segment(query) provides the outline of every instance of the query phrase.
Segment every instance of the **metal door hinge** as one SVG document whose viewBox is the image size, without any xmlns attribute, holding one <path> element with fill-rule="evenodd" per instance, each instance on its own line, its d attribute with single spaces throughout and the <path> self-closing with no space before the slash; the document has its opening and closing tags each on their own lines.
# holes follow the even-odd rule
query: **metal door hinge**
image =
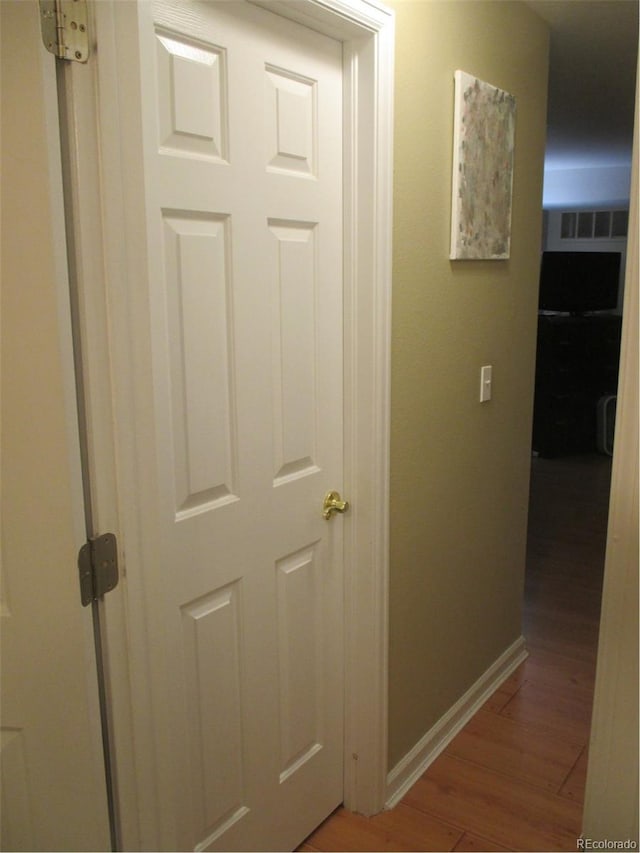
<svg viewBox="0 0 640 853">
<path fill-rule="evenodd" d="M 118 568 L 117 541 L 114 534 L 107 533 L 88 540 L 86 544 L 81 547 L 78 557 L 78 563 L 80 582 L 81 600 L 84 607 L 116 587 L 118 580 Z"/>
<path fill-rule="evenodd" d="M 89 57 L 88 19 L 86 0 L 39 0 L 40 10 L 42 39 L 46 49 L 60 59 L 75 61 L 86 63 Z"/>
</svg>

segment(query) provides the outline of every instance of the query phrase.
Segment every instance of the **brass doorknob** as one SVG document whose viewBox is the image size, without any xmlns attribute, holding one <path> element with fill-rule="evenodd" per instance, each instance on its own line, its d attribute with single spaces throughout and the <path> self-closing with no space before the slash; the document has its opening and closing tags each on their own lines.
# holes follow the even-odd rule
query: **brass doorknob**
<svg viewBox="0 0 640 853">
<path fill-rule="evenodd" d="M 342 501 L 340 494 L 336 491 L 331 491 L 325 496 L 323 504 L 323 517 L 327 520 L 329 520 L 335 512 L 344 513 L 349 509 L 349 501 Z"/>
</svg>

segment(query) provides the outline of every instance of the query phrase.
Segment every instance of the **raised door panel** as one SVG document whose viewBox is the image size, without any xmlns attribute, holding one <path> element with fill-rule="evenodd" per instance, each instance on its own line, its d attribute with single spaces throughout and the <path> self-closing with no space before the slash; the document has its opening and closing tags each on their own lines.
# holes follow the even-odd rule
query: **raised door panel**
<svg viewBox="0 0 640 853">
<path fill-rule="evenodd" d="M 159 148 L 167 153 L 225 160 L 228 145 L 227 136 L 226 81 L 225 77 L 224 52 L 211 45 L 205 45 L 195 40 L 157 30 L 158 112 Z"/>
<path fill-rule="evenodd" d="M 274 292 L 273 325 L 274 475 L 274 485 L 280 485 L 289 479 L 317 470 L 316 431 L 318 412 L 316 369 L 318 345 L 316 303 L 316 244 L 314 224 L 273 220 L 268 223 L 273 240 L 273 276 Z"/>
<path fill-rule="evenodd" d="M 269 170 L 289 172 L 300 175 L 315 176 L 317 143 L 316 81 L 296 74 L 290 70 L 278 68 L 267 64 L 265 69 L 267 85 L 266 90 L 267 163 Z"/>
<path fill-rule="evenodd" d="M 242 640 L 239 585 L 235 584 L 210 594 L 197 601 L 182 606 L 183 642 L 186 676 L 191 776 L 191 795 L 193 806 L 193 845 L 201 850 L 248 813 L 244 771 L 244 743 L 242 725 L 243 715 L 241 681 Z"/>
<path fill-rule="evenodd" d="M 319 573 L 318 544 L 313 545 L 277 561 L 279 670 L 280 682 L 280 781 L 284 782 L 323 747 L 321 711 L 322 707 L 322 633 L 321 580 Z"/>
<path fill-rule="evenodd" d="M 229 266 L 230 238 L 228 217 L 163 210 L 165 242 L 165 279 L 171 373 L 171 387 L 177 519 L 236 499 L 237 443 L 235 420 L 233 353 L 232 281 Z"/>
<path fill-rule="evenodd" d="M 1 728 L 0 733 L 0 789 L 2 820 L 0 827 L 0 850 L 35 850 L 33 830 L 33 809 L 25 749 L 24 734 L 21 729 Z"/>
</svg>

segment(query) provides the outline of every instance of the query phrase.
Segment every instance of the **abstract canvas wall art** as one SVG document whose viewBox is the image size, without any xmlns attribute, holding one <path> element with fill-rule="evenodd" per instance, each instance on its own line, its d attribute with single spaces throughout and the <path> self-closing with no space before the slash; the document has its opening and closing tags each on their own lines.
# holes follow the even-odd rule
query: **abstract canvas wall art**
<svg viewBox="0 0 640 853">
<path fill-rule="evenodd" d="M 458 69 L 455 73 L 455 98 L 451 237 L 450 259 L 468 259 L 506 259 L 510 256 L 511 214 L 516 106 L 514 96 Z"/>
</svg>

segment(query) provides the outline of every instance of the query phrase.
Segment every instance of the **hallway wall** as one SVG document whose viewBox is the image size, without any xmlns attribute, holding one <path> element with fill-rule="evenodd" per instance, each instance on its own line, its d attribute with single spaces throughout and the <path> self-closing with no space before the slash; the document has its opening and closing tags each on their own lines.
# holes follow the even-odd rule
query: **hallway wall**
<svg viewBox="0 0 640 853">
<path fill-rule="evenodd" d="M 396 12 L 395 150 L 392 385 L 389 763 L 390 770 L 520 635 L 527 517 L 546 113 L 548 26 L 522 2 L 396 0 L 389 4 Z M 511 256 L 507 261 L 449 261 L 453 113 L 453 77 L 459 68 L 514 94 L 517 106 Z M 493 364 L 493 399 L 485 404 L 478 403 L 481 365 Z"/>
</svg>

